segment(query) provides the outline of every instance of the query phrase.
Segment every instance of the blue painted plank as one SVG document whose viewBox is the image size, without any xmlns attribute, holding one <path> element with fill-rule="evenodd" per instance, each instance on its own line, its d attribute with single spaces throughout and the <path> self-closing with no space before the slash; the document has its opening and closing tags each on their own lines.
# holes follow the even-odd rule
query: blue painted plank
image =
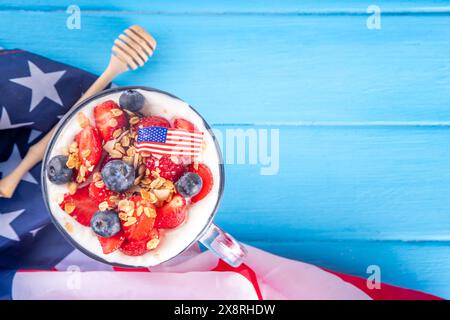
<svg viewBox="0 0 450 320">
<path fill-rule="evenodd" d="M 401 11 L 420 10 L 425 11 L 429 8 L 441 8 L 450 6 L 450 1 L 446 0 L 425 0 L 420 1 L 396 0 L 379 0 L 375 3 L 371 1 L 349 0 L 342 1 L 324 0 L 320 1 L 310 0 L 285 0 L 281 1 L 271 0 L 252 0 L 240 1 L 236 0 L 226 1 L 201 1 L 179 0 L 172 1 L 156 0 L 149 1 L 135 0 L 128 1 L 114 0 L 103 1 L 95 3 L 89 0 L 77 0 L 76 5 L 85 10 L 102 10 L 130 12 L 140 13 L 145 12 L 163 12 L 188 14 L 199 13 L 214 13 L 218 14 L 237 13 L 250 13 L 254 14 L 263 13 L 318 13 L 341 12 L 353 13 L 358 12 L 366 12 L 367 7 L 374 4 L 378 5 L 385 11 Z M 1 6 L 8 9 L 53 10 L 65 10 L 67 6 L 75 4 L 70 0 L 49 1 L 47 0 L 3 0 Z"/>
<path fill-rule="evenodd" d="M 450 241 L 450 197 L 450 132 L 448 128 L 432 127 L 295 127 L 287 126 L 280 129 L 279 173 L 275 175 L 260 175 L 260 168 L 267 166 L 260 163 L 253 165 L 230 164 L 226 166 L 227 177 L 224 201 L 219 213 L 218 222 L 244 240 L 290 241 L 332 239 L 415 240 Z M 220 127 L 225 136 L 227 127 Z"/>
<path fill-rule="evenodd" d="M 243 123 L 314 121 L 346 121 L 350 122 L 381 121 L 443 121 L 450 118 L 450 110 L 447 106 L 450 101 L 450 67 L 449 62 L 450 44 L 445 30 L 450 27 L 450 19 L 446 16 L 388 16 L 383 18 L 381 31 L 367 30 L 364 16 L 205 16 L 201 18 L 187 15 L 178 16 L 154 14 L 87 13 L 82 16 L 82 29 L 69 31 L 65 26 L 66 12 L 17 12 L 13 15 L 8 12 L 0 12 L 0 27 L 10 32 L 0 35 L 0 45 L 7 47 L 21 47 L 99 73 L 104 68 L 113 39 L 127 26 L 133 23 L 141 24 L 155 34 L 159 42 L 159 47 L 152 62 L 143 69 L 124 75 L 117 80 L 117 84 L 144 84 L 167 90 L 185 99 L 198 108 L 210 122 Z"/>
<path fill-rule="evenodd" d="M 257 241 L 248 243 L 257 247 L 286 257 L 311 263 L 327 269 L 351 274 L 367 278 L 367 266 L 376 265 L 381 268 L 381 281 L 386 283 L 427 292 L 450 300 L 450 274 L 449 270 L 450 260 L 450 248 L 449 244 L 399 242 L 347 241 L 304 241 L 288 243 L 284 242 L 265 242 Z"/>
</svg>

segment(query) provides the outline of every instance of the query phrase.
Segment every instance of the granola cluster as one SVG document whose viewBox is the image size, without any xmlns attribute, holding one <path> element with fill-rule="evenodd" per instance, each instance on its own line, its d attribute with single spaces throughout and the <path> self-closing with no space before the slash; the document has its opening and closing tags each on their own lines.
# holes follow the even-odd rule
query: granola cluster
<svg viewBox="0 0 450 320">
<path fill-rule="evenodd" d="M 159 168 L 151 172 L 146 166 L 145 163 L 146 158 L 156 156 L 149 153 L 138 153 L 135 146 L 137 135 L 136 125 L 139 121 L 140 117 L 135 113 L 125 110 L 129 124 L 128 129 L 124 130 L 119 128 L 113 132 L 113 139 L 106 142 L 103 146 L 105 153 L 105 157 L 112 159 L 119 159 L 133 166 L 136 171 L 136 176 L 133 187 L 125 192 L 122 197 L 118 194 L 111 195 L 108 200 L 101 202 L 98 207 L 100 211 L 118 209 L 122 211 L 123 205 L 127 200 L 121 198 L 130 198 L 133 194 L 138 193 L 146 200 L 157 207 L 160 207 L 171 200 L 176 191 L 175 187 L 173 182 L 160 176 Z M 87 171 L 93 172 L 92 180 L 98 188 L 103 188 L 104 184 L 98 167 L 91 166 L 87 167 L 81 164 L 78 147 L 76 142 L 72 142 L 68 149 L 61 152 L 69 156 L 66 164 L 68 168 L 75 169 L 77 173 L 74 182 L 69 182 L 67 186 L 70 194 L 74 194 L 78 186 L 90 181 L 85 178 Z M 83 128 L 90 124 L 89 119 L 85 116 L 83 112 L 79 112 L 77 116 L 78 124 Z M 111 109 L 112 116 L 120 116 L 123 111 L 119 109 Z M 71 205 L 66 205 L 65 211 L 70 214 L 75 208 Z M 135 219 L 126 220 L 124 215 L 121 215 L 121 219 L 126 221 L 131 224 L 137 220 Z M 81 151 L 88 158 L 90 149 Z M 117 122 L 112 123 L 113 117 L 110 121 L 112 127 L 116 126 Z M 173 161 L 179 161 L 178 157 L 172 157 Z M 140 211 L 138 207 L 138 216 Z"/>
</svg>

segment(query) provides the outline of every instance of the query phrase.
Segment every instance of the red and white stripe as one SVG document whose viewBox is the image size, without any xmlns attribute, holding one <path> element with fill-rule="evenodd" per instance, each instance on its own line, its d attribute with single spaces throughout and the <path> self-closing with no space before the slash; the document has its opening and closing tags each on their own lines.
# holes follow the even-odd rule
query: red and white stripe
<svg viewBox="0 0 450 320">
<path fill-rule="evenodd" d="M 12 298 L 21 300 L 26 299 L 174 299 L 181 300 L 204 299 L 270 299 L 327 299 L 336 300 L 340 299 L 413 300 L 435 300 L 440 298 L 429 294 L 382 283 L 380 289 L 368 289 L 366 279 L 330 271 L 308 264 L 276 256 L 250 246 L 246 246 L 249 254 L 244 264 L 236 269 L 219 260 L 209 251 L 200 253 L 198 249 L 192 248 L 178 258 L 175 264 L 166 264 L 148 269 L 130 269 L 116 268 L 96 261 L 76 251 L 55 267 L 54 271 L 22 270 L 17 272 L 12 282 Z"/>
</svg>

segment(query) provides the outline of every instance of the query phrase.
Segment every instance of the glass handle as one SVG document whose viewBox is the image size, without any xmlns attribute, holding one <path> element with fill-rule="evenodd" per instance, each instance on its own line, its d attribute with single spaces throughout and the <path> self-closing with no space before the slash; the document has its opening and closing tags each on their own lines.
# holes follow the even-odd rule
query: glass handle
<svg viewBox="0 0 450 320">
<path fill-rule="evenodd" d="M 230 265 L 234 267 L 238 267 L 242 263 L 244 259 L 247 254 L 247 250 L 235 239 L 230 235 L 214 224 L 211 224 L 205 234 L 201 237 L 199 241 L 224 261 Z"/>
</svg>

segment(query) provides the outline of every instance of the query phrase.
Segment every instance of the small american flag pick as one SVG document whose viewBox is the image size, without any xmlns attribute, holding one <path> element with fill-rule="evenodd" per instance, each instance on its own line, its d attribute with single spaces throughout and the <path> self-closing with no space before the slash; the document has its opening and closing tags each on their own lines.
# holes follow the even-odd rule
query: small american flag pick
<svg viewBox="0 0 450 320">
<path fill-rule="evenodd" d="M 148 152 L 153 154 L 162 155 L 189 156 L 198 156 L 202 150 L 203 132 L 191 131 L 180 129 L 175 129 L 160 127 L 145 127 L 140 129 L 139 127 L 136 148 L 137 152 Z"/>
</svg>

